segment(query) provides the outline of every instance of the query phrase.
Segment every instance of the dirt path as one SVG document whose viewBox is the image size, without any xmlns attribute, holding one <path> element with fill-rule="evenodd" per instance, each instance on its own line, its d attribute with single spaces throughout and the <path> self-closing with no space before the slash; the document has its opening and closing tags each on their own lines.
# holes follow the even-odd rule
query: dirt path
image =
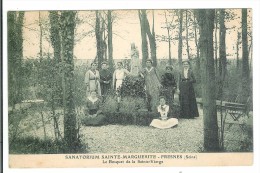
<svg viewBox="0 0 260 173">
<path fill-rule="evenodd" d="M 155 153 L 186 152 L 197 152 L 201 151 L 203 143 L 203 126 L 202 115 L 198 118 L 192 119 L 181 119 L 178 126 L 170 129 L 157 129 L 152 127 L 144 126 L 126 125 L 128 126 L 120 125 L 109 125 L 98 127 L 86 127 L 86 126 L 81 129 L 81 133 L 83 136 L 83 141 L 88 144 L 89 149 L 89 153 L 132 153 L 136 152 L 141 153 Z"/>
</svg>

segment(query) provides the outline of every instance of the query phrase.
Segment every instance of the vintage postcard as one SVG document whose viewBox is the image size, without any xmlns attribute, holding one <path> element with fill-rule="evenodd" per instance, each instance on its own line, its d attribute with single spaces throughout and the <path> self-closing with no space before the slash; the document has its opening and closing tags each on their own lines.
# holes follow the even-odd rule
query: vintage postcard
<svg viewBox="0 0 260 173">
<path fill-rule="evenodd" d="M 6 14 L 7 20 L 8 108 L 8 154 L 9 168 L 70 168 L 125 167 L 165 167 L 218 166 L 254 166 L 254 140 L 253 120 L 255 115 L 253 111 L 253 47 L 253 8 L 247 8 L 177 8 L 168 9 L 90 10 L 8 10 Z"/>
</svg>

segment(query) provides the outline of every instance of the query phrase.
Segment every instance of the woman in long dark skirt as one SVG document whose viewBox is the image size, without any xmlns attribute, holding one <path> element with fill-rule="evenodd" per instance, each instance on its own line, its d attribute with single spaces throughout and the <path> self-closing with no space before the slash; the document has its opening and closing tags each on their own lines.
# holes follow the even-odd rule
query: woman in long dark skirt
<svg viewBox="0 0 260 173">
<path fill-rule="evenodd" d="M 164 95 L 166 99 L 166 103 L 170 106 L 170 110 L 169 115 L 175 117 L 173 118 L 178 118 L 176 117 L 178 116 L 173 114 L 174 104 L 174 94 L 177 87 L 177 85 L 175 79 L 175 78 L 172 72 L 173 68 L 173 67 L 169 65 L 167 66 L 166 67 L 166 72 L 162 75 L 161 79 L 162 87 L 161 95 Z"/>
<path fill-rule="evenodd" d="M 196 81 L 193 73 L 191 69 L 190 70 L 190 65 L 189 61 L 183 61 L 182 65 L 183 67 L 183 68 L 179 76 L 179 88 L 180 92 L 179 96 L 180 104 L 180 118 L 185 118 L 190 119 L 199 116 L 195 93 L 193 85 Z"/>
</svg>

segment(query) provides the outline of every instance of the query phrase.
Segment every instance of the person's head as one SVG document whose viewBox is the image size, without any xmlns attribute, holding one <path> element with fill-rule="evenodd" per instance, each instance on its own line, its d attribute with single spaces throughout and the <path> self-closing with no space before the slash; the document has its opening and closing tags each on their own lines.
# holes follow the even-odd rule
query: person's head
<svg viewBox="0 0 260 173">
<path fill-rule="evenodd" d="M 167 73 L 171 73 L 173 69 L 173 67 L 169 65 L 168 66 L 167 65 L 165 69 Z"/>
<path fill-rule="evenodd" d="M 97 68 L 97 63 L 93 62 L 92 64 L 91 62 L 91 68 L 92 70 L 96 70 Z"/>
<path fill-rule="evenodd" d="M 183 68 L 189 68 L 190 66 L 190 62 L 187 60 L 183 61 L 182 64 Z"/>
<path fill-rule="evenodd" d="M 97 92 L 94 90 L 95 91 L 91 91 L 90 94 L 91 97 L 96 97 L 97 96 Z"/>
<path fill-rule="evenodd" d="M 103 62 L 101 66 L 102 69 L 107 69 L 108 68 L 108 64 L 105 62 Z"/>
<path fill-rule="evenodd" d="M 166 101 L 164 96 L 160 96 L 159 100 L 160 104 L 161 105 L 165 105 Z"/>
<path fill-rule="evenodd" d="M 123 65 L 122 62 L 117 62 L 117 68 L 120 69 L 124 66 Z"/>
<path fill-rule="evenodd" d="M 149 67 L 153 66 L 152 65 L 152 60 L 148 59 L 146 62 L 146 66 Z"/>
</svg>

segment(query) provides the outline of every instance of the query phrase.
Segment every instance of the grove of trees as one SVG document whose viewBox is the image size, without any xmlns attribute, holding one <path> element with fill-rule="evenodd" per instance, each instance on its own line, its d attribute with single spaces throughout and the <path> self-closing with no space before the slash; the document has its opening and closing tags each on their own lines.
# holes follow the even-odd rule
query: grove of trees
<svg viewBox="0 0 260 173">
<path fill-rule="evenodd" d="M 201 97 L 203 103 L 204 151 L 219 151 L 219 133 L 216 100 L 236 101 L 244 103 L 252 96 L 252 70 L 251 66 L 252 56 L 252 26 L 251 11 L 247 9 L 208 9 L 192 10 L 188 9 L 172 10 L 144 10 L 120 11 L 113 10 L 80 12 L 72 11 L 24 12 L 8 12 L 8 96 L 9 107 L 15 109 L 15 105 L 28 98 L 28 92 L 32 92 L 29 88 L 35 88 L 35 99 L 42 99 L 49 103 L 52 114 L 56 139 L 63 138 L 67 147 L 66 152 L 75 152 L 80 144 L 79 128 L 76 117 L 78 105 L 82 99 L 84 94 L 84 79 L 85 67 L 78 70 L 75 66 L 77 60 L 75 48 L 84 39 L 89 39 L 88 43 L 95 46 L 95 56 L 91 58 L 87 54 L 87 58 L 97 62 L 100 69 L 102 61 L 108 61 L 112 71 L 116 54 L 119 50 L 127 52 L 120 47 L 115 47 L 119 36 L 118 29 L 130 29 L 126 32 L 131 32 L 130 28 L 125 28 L 123 24 L 119 27 L 120 20 L 128 21 L 122 17 L 129 15 L 137 19 L 135 25 L 139 28 L 138 36 L 140 42 L 141 56 L 141 63 L 144 68 L 147 59 L 152 59 L 156 67 L 162 72 L 165 67 L 160 62 L 166 58 L 167 63 L 175 67 L 175 75 L 180 70 L 183 59 L 189 59 L 197 78 L 196 91 L 197 97 Z M 29 32 L 38 32 L 38 44 L 39 50 L 38 55 L 27 60 L 24 55 L 24 47 L 26 40 L 24 36 L 25 30 Z M 36 29 L 31 28 L 26 22 L 26 13 L 32 13 L 27 16 L 38 14 Z M 61 108 L 63 113 L 63 131 L 57 122 L 57 112 Z M 227 37 L 231 36 L 237 40 L 231 44 Z M 163 49 L 167 58 L 160 57 Z M 46 51 L 46 42 L 52 47 Z M 81 45 L 82 49 L 89 45 Z M 64 132 L 64 136 L 60 135 L 60 131 Z M 84 27 L 89 28 L 83 31 Z M 129 41 L 129 49 L 131 44 Z"/>
</svg>

